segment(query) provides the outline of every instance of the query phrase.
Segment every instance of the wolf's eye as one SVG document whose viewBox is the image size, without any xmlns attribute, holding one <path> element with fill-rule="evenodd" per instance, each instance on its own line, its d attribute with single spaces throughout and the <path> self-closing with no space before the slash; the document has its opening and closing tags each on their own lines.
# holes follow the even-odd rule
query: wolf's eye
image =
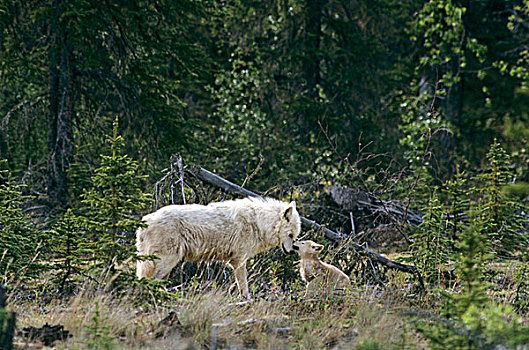
<svg viewBox="0 0 529 350">
<path fill-rule="evenodd" d="M 289 234 L 288 237 L 292 239 L 293 239 L 293 235 L 291 234 Z"/>
</svg>

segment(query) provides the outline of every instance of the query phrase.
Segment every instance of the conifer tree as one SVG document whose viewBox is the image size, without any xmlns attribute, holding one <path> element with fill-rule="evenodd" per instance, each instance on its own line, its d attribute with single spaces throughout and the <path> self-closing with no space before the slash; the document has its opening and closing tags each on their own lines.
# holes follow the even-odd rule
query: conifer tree
<svg viewBox="0 0 529 350">
<path fill-rule="evenodd" d="M 84 193 L 82 202 L 88 207 L 85 218 L 85 223 L 91 243 L 86 248 L 93 251 L 94 258 L 90 266 L 105 274 L 114 272 L 118 266 L 133 259 L 135 255 L 135 230 L 142 225 L 141 220 L 137 216 L 150 200 L 150 196 L 142 191 L 140 187 L 141 183 L 146 177 L 138 174 L 138 163 L 126 155 L 120 155 L 120 150 L 123 142 L 122 137 L 118 135 L 118 117 L 113 122 L 113 135 L 107 139 L 110 146 L 110 155 L 101 155 L 101 165 L 92 177 L 93 187 Z"/>
<path fill-rule="evenodd" d="M 412 254 L 409 260 L 415 264 L 424 274 L 427 282 L 439 284 L 443 276 L 445 265 L 448 261 L 450 257 L 449 244 L 446 234 L 446 214 L 438 198 L 436 188 L 431 196 L 427 210 L 422 222 L 417 229 L 417 232 L 411 237 L 416 241 L 412 245 Z"/>
<path fill-rule="evenodd" d="M 67 292 L 71 290 L 75 281 L 84 273 L 84 269 L 88 262 L 87 252 L 83 249 L 85 232 L 81 226 L 81 218 L 75 215 L 71 209 L 68 209 L 55 225 L 52 232 L 53 236 L 54 258 L 52 266 L 54 271 L 56 271 L 55 277 L 55 281 L 58 287 L 61 292 Z"/>
<path fill-rule="evenodd" d="M 520 205 L 505 196 L 503 190 L 505 186 L 513 180 L 513 175 L 510 165 L 510 157 L 495 139 L 487 155 L 488 165 L 484 173 L 477 176 L 477 179 L 480 184 L 480 188 L 483 212 L 481 214 L 485 219 L 484 223 L 486 227 L 488 238 L 492 243 L 492 250 L 498 254 L 506 256 L 512 256 L 516 251 L 524 240 L 523 218 L 517 212 Z"/>
<path fill-rule="evenodd" d="M 434 323 L 428 326 L 418 328 L 431 342 L 432 349 L 459 348 L 467 346 L 470 350 L 476 346 L 473 342 L 478 341 L 472 333 L 468 332 L 461 326 L 463 315 L 471 308 L 474 310 L 482 310 L 485 306 L 487 301 L 487 297 L 485 293 L 486 285 L 482 282 L 483 270 L 483 266 L 490 257 L 488 253 L 490 251 L 485 242 L 484 236 L 482 219 L 476 217 L 475 213 L 471 213 L 469 225 L 461 232 L 460 241 L 456 243 L 459 253 L 457 257 L 458 266 L 457 273 L 462 282 L 461 294 L 454 295 L 445 293 L 444 296 L 446 303 L 445 309 L 440 313 L 447 319 L 447 323 Z M 459 328 L 462 332 L 455 333 L 454 328 Z M 448 328 L 447 325 L 453 325 Z"/>
<path fill-rule="evenodd" d="M 511 348 L 526 344 L 529 340 L 529 326 L 523 324 L 522 319 L 516 315 L 510 307 L 498 305 L 487 296 L 488 284 L 485 279 L 486 266 L 490 263 L 493 256 L 489 245 L 487 227 L 487 219 L 480 215 L 484 210 L 478 207 L 475 211 L 471 209 L 469 213 L 469 225 L 461 232 L 460 241 L 456 243 L 459 253 L 457 257 L 458 266 L 457 273 L 462 282 L 460 293 L 456 294 L 444 294 L 446 305 L 441 314 L 444 318 L 428 325 L 419 326 L 419 329 L 426 338 L 430 340 L 431 349 L 458 349 Z"/>
<path fill-rule="evenodd" d="M 461 294 L 454 297 L 455 303 L 454 313 L 458 316 L 463 315 L 471 305 L 480 306 L 484 305 L 487 300 L 486 292 L 487 284 L 483 279 L 485 269 L 487 264 L 492 258 L 491 252 L 487 238 L 486 226 L 482 217 L 478 217 L 479 210 L 475 214 L 471 208 L 469 225 L 462 233 L 461 239 L 456 245 L 460 252 L 457 259 L 459 265 L 457 272 L 463 284 Z"/>
<path fill-rule="evenodd" d="M 470 194 L 472 189 L 468 187 L 468 181 L 465 172 L 460 171 L 459 167 L 456 167 L 456 172 L 453 178 L 445 183 L 445 187 L 444 194 L 446 195 L 448 228 L 447 235 L 449 238 L 451 246 L 454 247 L 455 241 L 459 240 L 461 232 L 465 229 L 466 224 L 465 221 L 470 205 Z"/>
<path fill-rule="evenodd" d="M 15 184 L 7 171 L 0 170 L 0 282 L 5 284 L 18 280 L 23 277 L 28 278 L 37 277 L 44 267 L 39 263 L 43 247 L 43 243 L 46 233 L 42 232 L 40 237 L 32 223 L 23 213 L 23 205 L 29 198 L 22 193 L 23 186 Z"/>
</svg>

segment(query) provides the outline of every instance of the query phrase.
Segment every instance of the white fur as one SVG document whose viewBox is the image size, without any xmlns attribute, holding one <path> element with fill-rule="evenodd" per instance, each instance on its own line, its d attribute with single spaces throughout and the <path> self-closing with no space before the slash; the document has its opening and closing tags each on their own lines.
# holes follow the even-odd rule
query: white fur
<svg viewBox="0 0 529 350">
<path fill-rule="evenodd" d="M 247 280 L 246 261 L 260 252 L 271 247 L 280 246 L 287 252 L 291 252 L 293 243 L 300 231 L 300 219 L 294 202 L 286 203 L 271 199 L 246 198 L 237 200 L 213 203 L 206 206 L 194 204 L 190 205 L 172 205 L 164 207 L 153 213 L 145 216 L 142 220 L 149 226 L 137 230 L 137 247 L 139 255 L 156 255 L 159 259 L 152 261 L 137 261 L 137 277 L 166 278 L 177 263 L 181 261 L 222 261 L 231 265 L 235 270 L 235 275 L 241 295 L 249 299 Z"/>
</svg>

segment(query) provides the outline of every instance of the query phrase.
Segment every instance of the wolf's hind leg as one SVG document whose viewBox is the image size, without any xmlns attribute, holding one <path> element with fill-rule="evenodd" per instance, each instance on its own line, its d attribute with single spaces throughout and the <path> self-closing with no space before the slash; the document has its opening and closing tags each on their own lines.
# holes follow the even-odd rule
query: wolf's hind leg
<svg viewBox="0 0 529 350">
<path fill-rule="evenodd" d="M 158 257 L 161 259 L 155 261 L 155 267 L 153 277 L 157 279 L 167 279 L 169 276 L 172 270 L 181 259 L 179 255 L 163 255 Z"/>
</svg>

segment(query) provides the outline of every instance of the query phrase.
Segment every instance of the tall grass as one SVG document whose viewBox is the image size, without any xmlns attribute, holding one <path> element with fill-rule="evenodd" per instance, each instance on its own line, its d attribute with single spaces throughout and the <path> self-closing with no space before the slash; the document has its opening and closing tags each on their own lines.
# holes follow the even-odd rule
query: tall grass
<svg viewBox="0 0 529 350">
<path fill-rule="evenodd" d="M 133 295 L 119 297 L 97 291 L 85 292 L 66 300 L 56 301 L 46 305 L 36 301 L 16 303 L 12 306 L 19 314 L 19 329 L 28 326 L 40 326 L 44 324 L 61 324 L 73 335 L 64 342 L 56 342 L 55 347 L 69 349 L 100 348 L 130 349 L 135 348 L 170 349 L 183 348 L 248 348 L 271 349 L 312 349 L 333 348 L 348 349 L 357 346 L 374 345 L 382 349 L 394 348 L 405 339 L 405 343 L 419 345 L 422 341 L 420 337 L 409 332 L 409 328 L 397 310 L 402 301 L 386 295 L 385 291 L 363 288 L 351 290 L 348 294 L 325 299 L 302 300 L 303 290 L 296 295 L 276 295 L 242 303 L 239 298 L 231 295 L 226 288 L 212 289 L 206 284 L 202 293 L 199 285 L 186 292 L 185 298 L 177 297 L 157 305 L 139 306 Z M 16 341 L 20 345 L 29 345 L 19 336 Z"/>
</svg>

